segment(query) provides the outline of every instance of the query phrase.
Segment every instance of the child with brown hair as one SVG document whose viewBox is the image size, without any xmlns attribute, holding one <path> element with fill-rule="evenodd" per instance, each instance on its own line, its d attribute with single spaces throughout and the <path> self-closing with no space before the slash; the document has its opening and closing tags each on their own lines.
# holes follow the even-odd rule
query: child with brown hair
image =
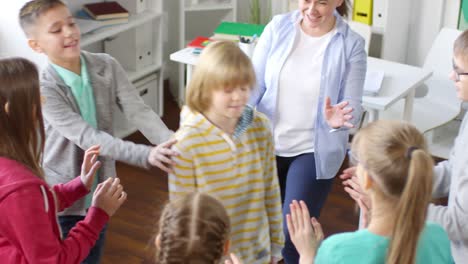
<svg viewBox="0 0 468 264">
<path fill-rule="evenodd" d="M 188 106 L 183 108 L 181 115 L 181 126 L 174 137 L 179 141 L 173 148 L 181 154 L 175 159 L 174 173 L 169 175 L 169 189 L 171 199 L 196 191 L 207 193 L 219 199 L 226 209 L 231 221 L 231 250 L 246 263 L 275 263 L 280 257 L 284 241 L 282 226 L 281 204 L 272 137 L 268 120 L 265 116 L 246 105 L 255 81 L 255 74 L 249 58 L 233 42 L 214 42 L 207 46 L 201 54 L 187 91 L 186 100 Z"/>
<path fill-rule="evenodd" d="M 159 264 L 197 264 L 219 263 L 229 249 L 230 220 L 224 207 L 218 200 L 209 195 L 201 193 L 191 193 L 174 200 L 167 204 L 163 210 L 159 223 L 159 230 L 155 242 L 157 250 L 157 254 L 156 259 Z"/>
<path fill-rule="evenodd" d="M 111 178 L 98 185 L 93 195 L 91 206 L 83 220 L 77 223 L 67 236 L 63 236 L 57 222 L 57 212 L 69 207 L 77 200 L 89 193 L 100 163 L 97 159 L 100 151 L 100 146 L 93 146 L 85 152 L 79 176 L 64 184 L 58 184 L 50 188 L 44 180 L 44 174 L 41 163 L 45 141 L 39 87 L 38 73 L 34 64 L 24 59 L 0 59 L 0 216 L 0 260 L 4 263 L 58 263 L 77 264 L 84 260 L 93 246 L 105 224 L 127 198 L 118 179 Z"/>
<path fill-rule="evenodd" d="M 305 203 L 295 201 L 290 205 L 292 214 L 287 216 L 287 222 L 292 240 L 300 254 L 300 263 L 325 263 L 387 263 L 391 264 L 434 263 L 454 263 L 450 251 L 450 242 L 447 235 L 441 226 L 426 222 L 427 208 L 431 198 L 433 161 L 431 156 L 428 152 L 424 137 L 416 128 L 408 123 L 381 120 L 373 123 L 360 130 L 353 139 L 350 155 L 352 161 L 356 166 L 356 174 L 365 193 L 369 195 L 372 202 L 371 220 L 367 228 L 353 232 L 334 235 L 328 238 L 320 245 L 320 241 L 323 236 L 320 225 L 313 217 L 311 220 Z"/>
<path fill-rule="evenodd" d="M 96 184 L 116 175 L 115 160 L 146 168 L 156 166 L 170 173 L 172 163 L 171 156 L 177 154 L 169 149 L 175 141 L 167 141 L 173 134 L 151 108 L 145 104 L 128 78 L 127 74 L 118 62 L 107 54 L 90 53 L 80 49 L 80 31 L 66 5 L 61 0 L 34 0 L 26 3 L 20 10 L 19 22 L 28 40 L 28 45 L 35 51 L 46 55 L 49 61 L 41 76 L 41 95 L 45 98 L 43 108 L 44 121 L 47 140 L 46 141 L 43 161 L 45 178 L 50 185 L 68 182 L 78 173 L 85 149 L 97 144 L 101 145 L 100 156 L 102 166 L 98 172 Z M 113 106 L 116 102 L 129 121 L 139 129 L 155 146 L 138 144 L 115 137 L 113 129 L 114 115 Z M 60 215 L 59 221 L 65 235 L 79 221 L 83 219 L 90 204 L 90 196 L 77 201 Z M 104 230 L 85 263 L 98 264 L 103 247 L 105 236 Z"/>
</svg>

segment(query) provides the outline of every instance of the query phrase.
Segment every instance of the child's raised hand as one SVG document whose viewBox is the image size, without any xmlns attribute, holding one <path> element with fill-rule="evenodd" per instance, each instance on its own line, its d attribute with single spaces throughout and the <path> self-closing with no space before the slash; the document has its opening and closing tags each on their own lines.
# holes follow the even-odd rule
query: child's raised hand
<svg viewBox="0 0 468 264">
<path fill-rule="evenodd" d="M 351 197 L 353 199 L 357 202 L 361 199 L 364 203 L 370 207 L 370 197 L 366 194 L 361 186 L 357 177 L 358 176 L 354 176 L 342 182 L 342 184 L 345 186 L 344 189 Z"/>
<path fill-rule="evenodd" d="M 94 145 L 86 150 L 84 155 L 84 159 L 81 168 L 81 180 L 87 189 L 90 190 L 92 187 L 94 180 L 96 172 L 99 168 L 101 165 L 100 161 L 97 160 L 98 157 L 100 152 L 100 145 Z"/>
<path fill-rule="evenodd" d="M 291 213 L 286 216 L 288 230 L 292 241 L 300 255 L 300 263 L 313 263 L 314 258 L 319 245 L 323 239 L 324 235 L 320 223 L 314 218 L 310 218 L 309 212 L 305 202 L 301 201 L 299 203 L 294 200 L 290 205 L 290 209 Z"/>
<path fill-rule="evenodd" d="M 340 179 L 344 180 L 344 181 L 349 179 L 353 177 L 354 176 L 356 176 L 356 166 L 353 166 L 348 168 L 344 170 L 343 170 L 342 174 L 338 177 L 340 177 Z"/>
<path fill-rule="evenodd" d="M 230 259 L 226 260 L 225 263 L 226 264 L 243 264 L 234 253 L 231 253 L 230 255 Z"/>
<path fill-rule="evenodd" d="M 341 102 L 337 104 L 332 106 L 331 103 L 330 97 L 326 97 L 325 106 L 324 112 L 326 121 L 330 127 L 335 128 L 339 128 L 343 126 L 350 128 L 352 128 L 355 126 L 348 121 L 354 117 L 350 113 L 354 110 L 350 107 L 347 107 L 349 103 L 347 101 Z"/>
<path fill-rule="evenodd" d="M 120 180 L 117 178 L 109 178 L 104 182 L 99 184 L 94 192 L 92 201 L 92 205 L 102 209 L 110 216 L 114 215 L 117 210 L 123 203 L 127 199 L 127 194 L 123 191 L 123 187 L 120 183 Z"/>
<path fill-rule="evenodd" d="M 152 148 L 148 157 L 148 162 L 153 166 L 155 166 L 168 173 L 173 173 L 172 166 L 176 164 L 172 159 L 173 156 L 177 156 L 180 154 L 170 148 L 178 141 L 175 139 L 171 139 Z"/>
<path fill-rule="evenodd" d="M 344 189 L 359 206 L 361 213 L 360 226 L 366 228 L 370 221 L 370 213 L 372 205 L 371 200 L 368 194 L 364 192 L 361 186 L 357 177 L 355 176 L 343 181 L 343 185 L 345 185 Z"/>
</svg>

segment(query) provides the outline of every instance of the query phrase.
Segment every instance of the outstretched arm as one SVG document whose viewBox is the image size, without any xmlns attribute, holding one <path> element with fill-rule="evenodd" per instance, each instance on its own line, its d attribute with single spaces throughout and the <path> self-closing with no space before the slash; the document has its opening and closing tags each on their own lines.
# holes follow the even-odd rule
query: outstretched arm
<svg viewBox="0 0 468 264">
<path fill-rule="evenodd" d="M 32 186 L 28 188 L 24 188 L 13 194 L 9 195 L 7 199 L 3 201 L 0 207 L 0 211 L 9 213 L 2 214 L 2 220 L 0 226 L 3 236 L 9 241 L 13 241 L 21 248 L 17 249 L 24 254 L 27 263 L 63 263 L 78 264 L 84 260 L 95 243 L 99 234 L 109 217 L 103 210 L 94 207 L 90 208 L 86 217 L 83 221 L 78 222 L 67 237 L 62 241 L 59 236 L 57 223 L 56 220 L 55 207 L 48 202 L 53 200 L 50 192 L 44 192 L 37 186 Z M 8 208 L 1 208 L 6 204 Z"/>
<path fill-rule="evenodd" d="M 344 85 L 342 94 L 337 105 L 331 106 L 331 104 L 326 102 L 324 107 L 325 115 L 327 122 L 331 128 L 339 128 L 341 127 L 348 128 L 357 126 L 360 120 L 362 113 L 362 100 L 363 90 L 367 66 L 367 56 L 364 47 L 364 40 L 359 40 L 352 46 L 350 57 L 347 62 L 345 75 L 343 77 L 343 85 Z"/>
</svg>

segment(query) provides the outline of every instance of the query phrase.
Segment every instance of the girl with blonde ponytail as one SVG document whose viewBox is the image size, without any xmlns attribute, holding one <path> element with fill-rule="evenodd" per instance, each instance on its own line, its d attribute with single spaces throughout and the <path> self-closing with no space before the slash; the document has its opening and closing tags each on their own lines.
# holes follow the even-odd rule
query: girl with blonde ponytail
<svg viewBox="0 0 468 264">
<path fill-rule="evenodd" d="M 408 123 L 404 123 L 393 121 L 378 121 L 371 124 L 361 130 L 354 138 L 350 155 L 351 160 L 356 166 L 356 175 L 364 191 L 370 198 L 372 206 L 370 221 L 367 228 L 354 232 L 335 235 L 325 240 L 317 250 L 317 237 L 322 236 L 320 225 L 314 219 L 311 226 L 306 206 L 295 202 L 291 204 L 291 215 L 287 217 L 287 221 L 293 231 L 292 238 L 301 254 L 301 263 L 311 263 L 315 257 L 315 263 L 377 263 L 400 264 L 425 263 L 453 263 L 450 251 L 450 242 L 446 233 L 441 227 L 435 224 L 426 222 L 427 208 L 431 198 L 433 170 L 433 160 L 428 152 L 424 138 L 416 128 Z"/>
</svg>

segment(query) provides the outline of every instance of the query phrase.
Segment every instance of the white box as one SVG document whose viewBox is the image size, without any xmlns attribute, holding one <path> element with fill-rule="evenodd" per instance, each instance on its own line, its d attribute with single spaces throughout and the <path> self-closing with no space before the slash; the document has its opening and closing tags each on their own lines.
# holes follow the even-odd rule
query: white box
<svg viewBox="0 0 468 264">
<path fill-rule="evenodd" d="M 141 26 L 141 30 L 143 31 L 139 32 L 144 35 L 144 39 L 142 45 L 143 62 L 142 60 L 143 67 L 151 65 L 155 63 L 156 62 L 155 45 L 153 44 L 157 43 L 155 37 L 160 32 L 157 32 L 153 23 L 146 23 Z"/>
<path fill-rule="evenodd" d="M 128 11 L 131 15 L 140 13 L 146 10 L 148 3 L 147 5 L 148 0 L 116 0 L 121 6 L 128 10 Z"/>
<path fill-rule="evenodd" d="M 146 105 L 150 106 L 158 115 L 160 115 L 159 110 L 159 93 L 158 95 L 159 87 L 159 72 L 153 72 L 137 80 L 133 83 L 138 93 L 142 98 Z M 114 114 L 113 117 L 113 124 L 114 134 L 118 137 L 125 137 L 131 134 L 137 130 L 132 123 L 128 121 L 117 102 L 113 107 Z"/>
<path fill-rule="evenodd" d="M 147 23 L 123 32 L 110 39 L 104 40 L 104 51 L 118 60 L 125 69 L 132 71 L 137 71 L 154 63 L 154 35 L 153 28 L 151 23 Z"/>
<path fill-rule="evenodd" d="M 374 0 L 373 3 L 373 21 L 372 26 L 376 27 L 380 27 L 385 29 L 387 18 L 387 0 Z"/>
</svg>

